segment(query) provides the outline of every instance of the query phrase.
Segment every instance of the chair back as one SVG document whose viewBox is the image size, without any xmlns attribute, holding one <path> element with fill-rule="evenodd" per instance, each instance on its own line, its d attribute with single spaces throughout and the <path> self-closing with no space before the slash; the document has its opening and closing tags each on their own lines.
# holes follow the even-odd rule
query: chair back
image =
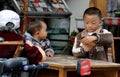
<svg viewBox="0 0 120 77">
<path fill-rule="evenodd" d="M 116 54 L 114 42 L 116 40 L 120 40 L 120 36 L 119 38 L 120 34 L 120 31 L 119 33 L 120 25 L 119 27 L 120 23 L 120 18 L 110 17 L 104 17 L 103 20 L 103 28 L 107 29 L 108 30 L 113 34 L 113 38 L 111 46 L 108 48 L 108 60 L 112 62 L 116 62 Z"/>
<path fill-rule="evenodd" d="M 22 36 L 17 34 L 13 32 L 2 32 L 4 31 L 0 32 L 0 37 L 1 37 L 5 40 L 2 42 L 0 42 L 0 49 L 1 55 L 0 53 L 0 58 L 12 58 L 13 57 L 15 52 L 17 51 L 15 50 L 19 50 L 18 47 L 20 48 L 19 45 L 20 47 L 23 43 L 23 37 Z"/>
<path fill-rule="evenodd" d="M 115 53 L 115 48 L 114 44 L 114 40 L 113 38 L 111 46 L 109 47 L 107 52 L 109 53 L 107 53 L 108 57 L 108 61 L 111 62 L 116 62 Z"/>
</svg>

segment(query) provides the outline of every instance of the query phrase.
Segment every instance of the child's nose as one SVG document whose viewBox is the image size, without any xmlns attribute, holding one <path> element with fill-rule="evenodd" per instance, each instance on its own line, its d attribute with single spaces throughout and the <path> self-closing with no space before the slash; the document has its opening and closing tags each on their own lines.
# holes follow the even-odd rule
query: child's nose
<svg viewBox="0 0 120 77">
<path fill-rule="evenodd" d="M 93 24 L 88 24 L 88 27 L 91 27 L 92 25 Z"/>
</svg>

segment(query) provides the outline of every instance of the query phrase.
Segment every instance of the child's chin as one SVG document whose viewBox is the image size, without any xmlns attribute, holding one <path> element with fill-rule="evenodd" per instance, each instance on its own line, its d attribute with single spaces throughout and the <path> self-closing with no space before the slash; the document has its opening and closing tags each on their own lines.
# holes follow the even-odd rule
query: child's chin
<svg viewBox="0 0 120 77">
<path fill-rule="evenodd" d="M 88 32 L 95 32 L 92 30 L 88 30 Z"/>
<path fill-rule="evenodd" d="M 91 32 L 89 29 L 87 32 Z"/>
</svg>

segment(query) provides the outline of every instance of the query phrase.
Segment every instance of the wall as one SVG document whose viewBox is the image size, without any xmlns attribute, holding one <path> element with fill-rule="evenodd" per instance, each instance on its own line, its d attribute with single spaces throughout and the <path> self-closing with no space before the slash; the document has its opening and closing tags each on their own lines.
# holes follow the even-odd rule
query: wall
<svg viewBox="0 0 120 77">
<path fill-rule="evenodd" d="M 75 19 L 77 18 L 78 19 L 83 19 L 83 16 L 82 18 L 84 10 L 89 7 L 89 0 L 65 0 L 71 12 L 72 12 L 70 26 L 70 32 L 74 31 L 73 30 L 77 31 L 76 27 L 76 23 Z"/>
</svg>

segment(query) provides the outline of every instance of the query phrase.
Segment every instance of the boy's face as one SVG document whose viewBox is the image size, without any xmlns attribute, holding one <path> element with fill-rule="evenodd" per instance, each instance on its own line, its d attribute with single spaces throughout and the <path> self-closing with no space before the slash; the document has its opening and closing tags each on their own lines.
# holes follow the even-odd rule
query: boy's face
<svg viewBox="0 0 120 77">
<path fill-rule="evenodd" d="M 45 23 L 46 22 L 40 21 L 42 25 L 42 27 L 40 31 L 39 36 L 40 40 L 45 39 L 46 39 L 47 35 L 47 30 L 46 32 L 47 26 Z"/>
<path fill-rule="evenodd" d="M 99 15 L 91 15 L 85 14 L 84 17 L 84 24 L 85 30 L 89 31 L 87 32 L 92 32 L 96 31 L 99 27 L 101 23 L 102 22 L 98 16 Z"/>
</svg>

